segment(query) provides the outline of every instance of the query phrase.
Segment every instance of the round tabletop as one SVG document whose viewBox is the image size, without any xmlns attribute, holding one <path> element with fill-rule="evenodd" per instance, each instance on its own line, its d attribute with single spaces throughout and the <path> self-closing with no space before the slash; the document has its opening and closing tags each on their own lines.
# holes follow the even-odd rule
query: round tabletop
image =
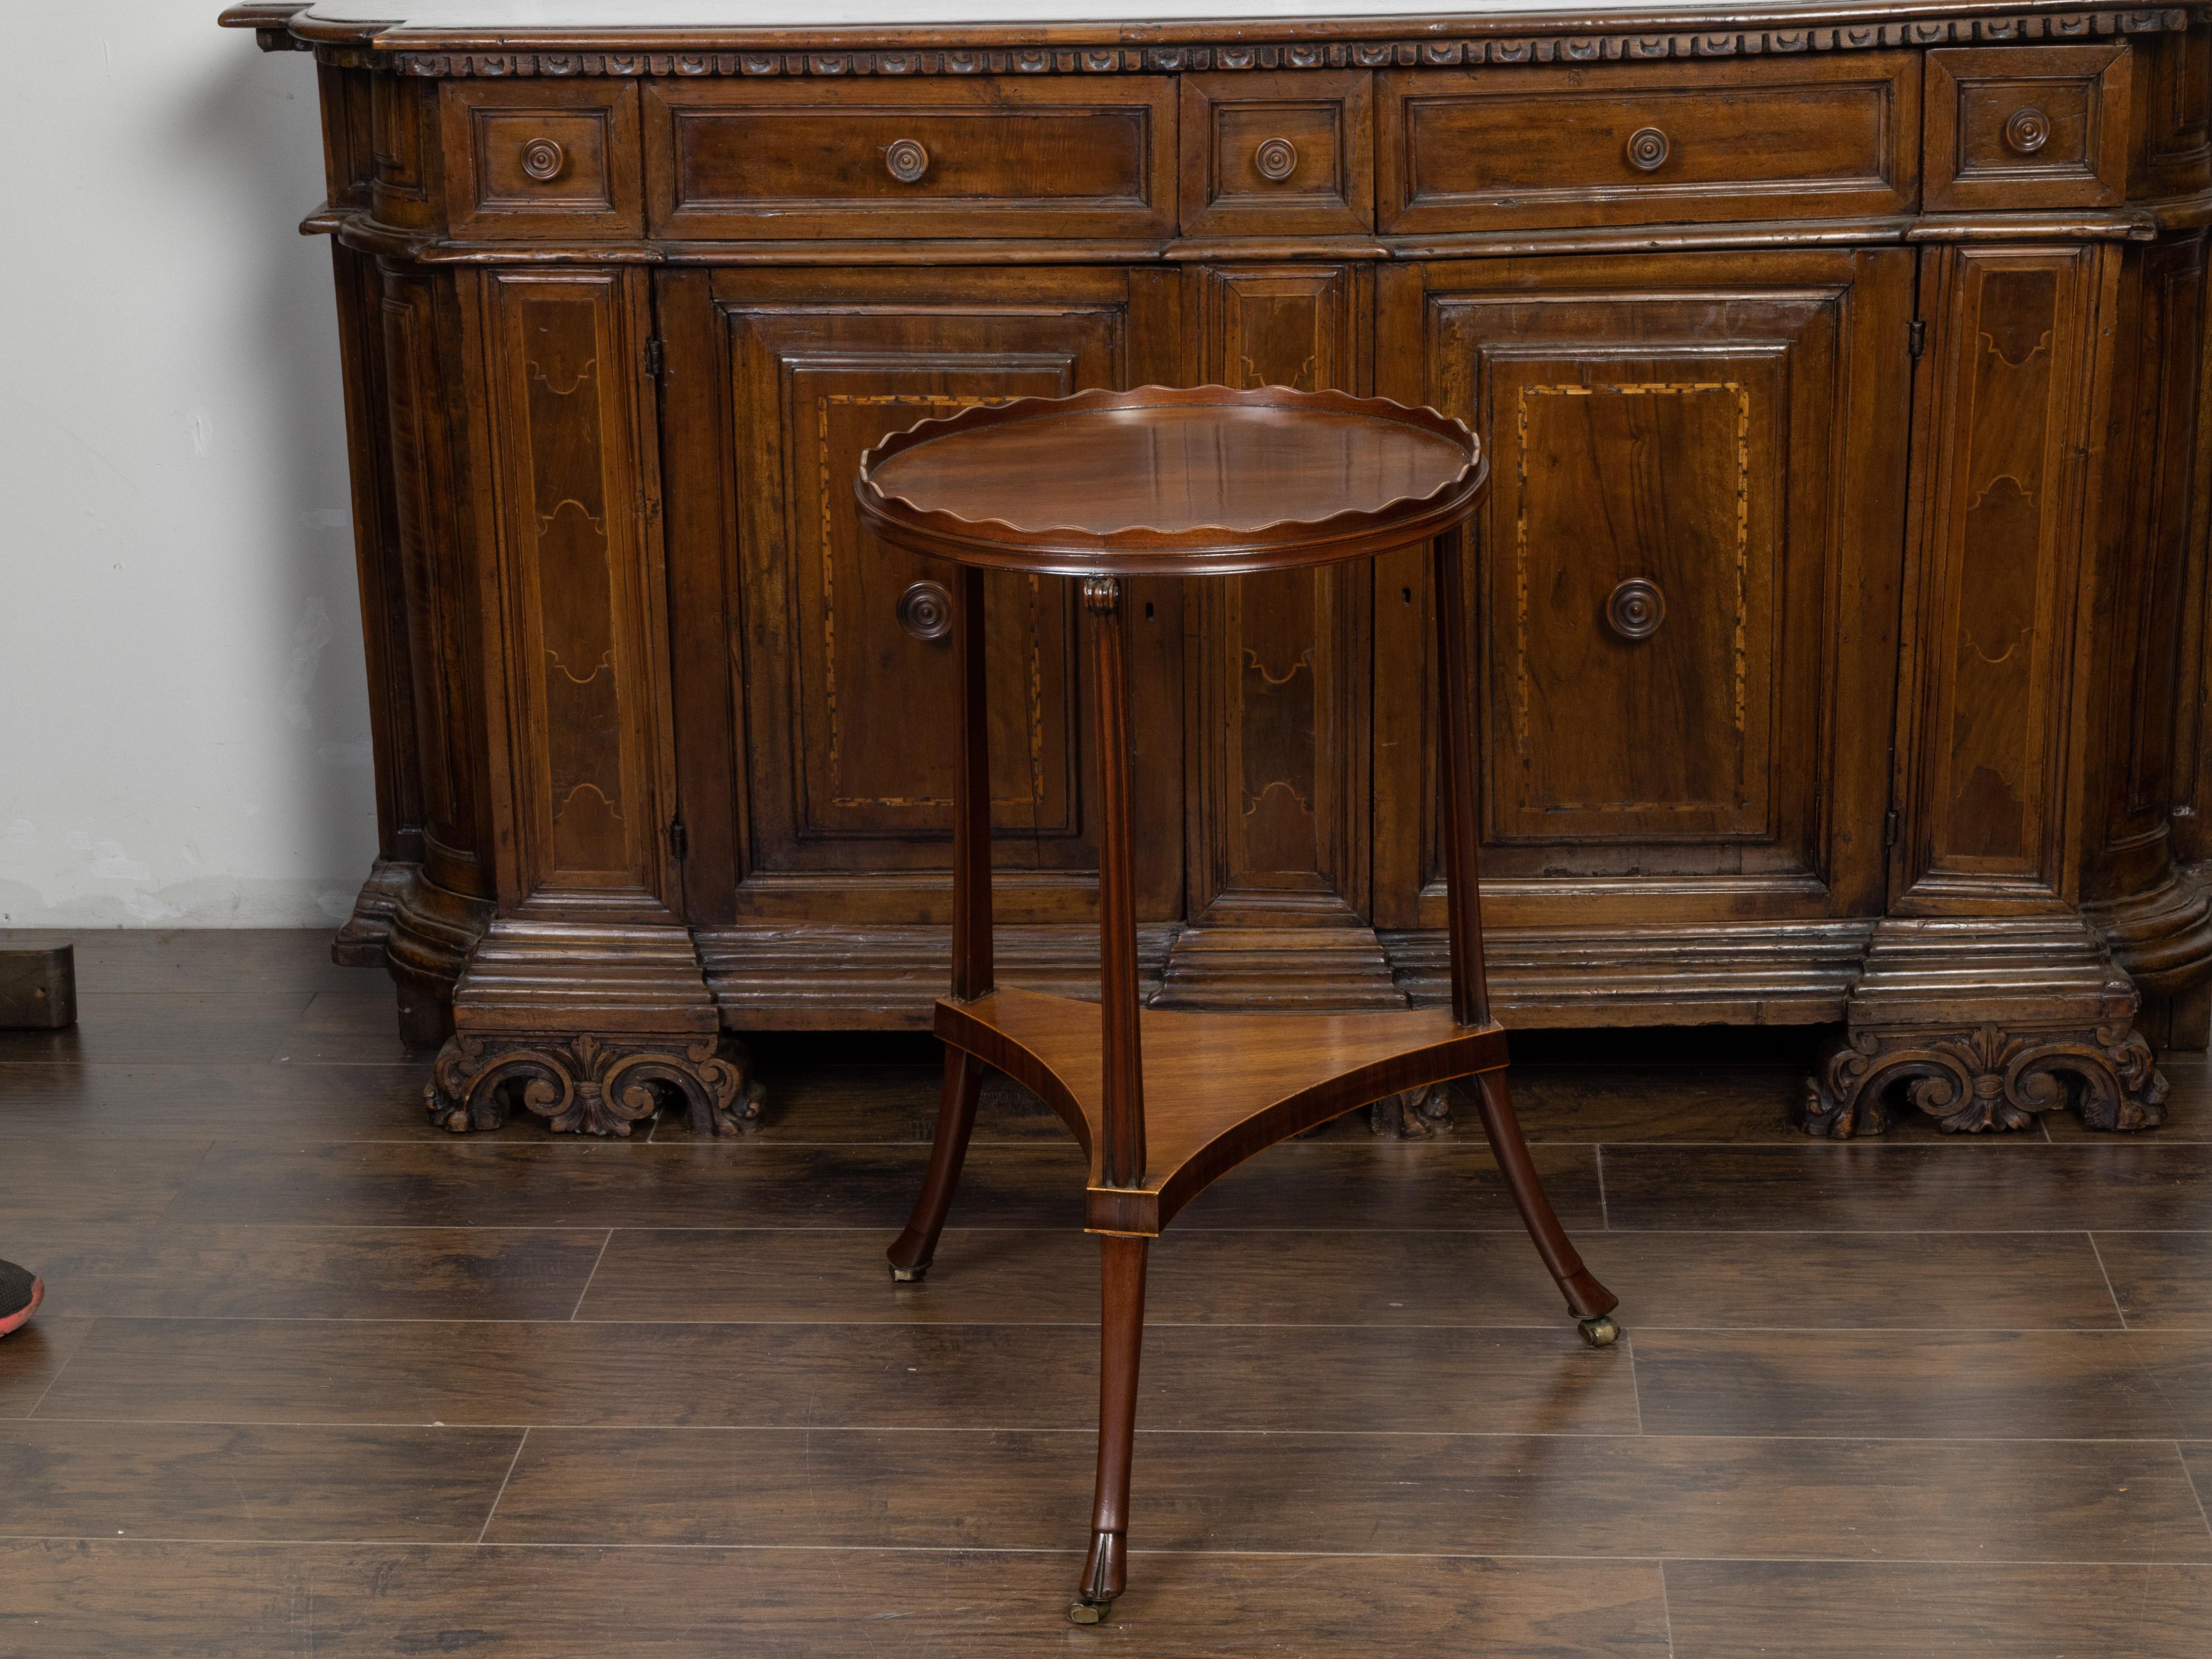
<svg viewBox="0 0 2212 1659">
<path fill-rule="evenodd" d="M 1447 532 L 1473 515 L 1488 471 L 1477 440 L 1464 424 L 1431 410 L 1332 392 L 1148 387 L 974 406 L 894 434 L 862 456 L 854 485 L 864 523 L 892 544 L 965 564 L 1059 574 L 1206 574 L 1297 568 L 1370 555 Z"/>
</svg>

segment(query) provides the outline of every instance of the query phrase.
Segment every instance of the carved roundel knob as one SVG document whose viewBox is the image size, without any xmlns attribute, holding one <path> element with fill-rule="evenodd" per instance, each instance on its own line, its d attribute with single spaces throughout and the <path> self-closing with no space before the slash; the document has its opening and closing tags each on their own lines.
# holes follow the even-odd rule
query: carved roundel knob
<svg viewBox="0 0 2212 1659">
<path fill-rule="evenodd" d="M 1294 145 L 1286 138 L 1274 137 L 1262 141 L 1255 152 L 1255 167 L 1262 177 L 1273 182 L 1279 182 L 1289 178 L 1297 167 L 1297 157 Z"/>
<path fill-rule="evenodd" d="M 524 145 L 521 154 L 521 168 L 528 177 L 540 182 L 549 182 L 558 178 L 565 168 L 566 158 L 562 146 L 553 139 L 540 137 L 530 141 Z"/>
<path fill-rule="evenodd" d="M 889 145 L 884 153 L 886 168 L 892 179 L 902 184 L 910 184 L 919 181 L 927 170 L 930 161 L 928 152 L 920 142 L 911 139 L 900 139 Z"/>
<path fill-rule="evenodd" d="M 2033 155 L 2045 146 L 2051 136 L 2051 124 L 2046 114 L 2039 108 L 2025 107 L 2014 112 L 2005 123 L 2002 134 L 2006 144 L 2016 153 L 2024 155 Z"/>
<path fill-rule="evenodd" d="M 1626 147 L 1626 158 L 1632 166 L 1641 171 L 1655 172 L 1666 162 L 1670 153 L 1670 143 L 1664 132 L 1655 127 L 1644 127 L 1631 134 Z"/>
<path fill-rule="evenodd" d="M 898 623 L 911 635 L 921 641 L 934 641 L 946 636 L 952 626 L 952 599 L 948 589 L 933 580 L 915 581 L 902 595 L 896 608 Z"/>
<path fill-rule="evenodd" d="M 1638 578 L 1622 580 L 1612 592 L 1607 605 L 1607 621 L 1619 636 L 1630 641 L 1643 640 L 1656 633 L 1663 620 L 1666 608 L 1663 596 L 1657 586 L 1646 579 Z"/>
</svg>

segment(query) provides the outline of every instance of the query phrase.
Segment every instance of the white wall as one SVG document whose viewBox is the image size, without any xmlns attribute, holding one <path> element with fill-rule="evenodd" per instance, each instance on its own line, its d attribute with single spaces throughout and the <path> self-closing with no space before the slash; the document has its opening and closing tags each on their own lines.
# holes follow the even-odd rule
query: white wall
<svg viewBox="0 0 2212 1659">
<path fill-rule="evenodd" d="M 108 0 L 85 5 L 39 2 L 7 7 L 13 75 L 0 117 L 0 926 L 326 926 L 344 915 L 374 853 L 374 797 L 328 246 L 295 230 L 324 194 L 312 58 L 259 53 L 251 34 L 215 28 L 219 0 Z"/>
</svg>

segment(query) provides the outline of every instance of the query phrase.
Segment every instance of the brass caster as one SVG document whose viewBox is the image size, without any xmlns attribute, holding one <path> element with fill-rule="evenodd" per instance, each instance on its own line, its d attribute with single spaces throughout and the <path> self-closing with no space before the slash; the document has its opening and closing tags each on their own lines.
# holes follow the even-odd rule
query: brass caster
<svg viewBox="0 0 2212 1659">
<path fill-rule="evenodd" d="M 1614 1345 L 1620 1334 L 1620 1328 L 1610 1316 L 1599 1316 L 1581 1320 L 1577 1328 L 1584 1340 L 1594 1348 L 1604 1348 Z"/>
<path fill-rule="evenodd" d="M 1070 1622 L 1080 1626 L 1091 1626 L 1102 1622 L 1111 1604 L 1110 1601 L 1097 1601 L 1079 1599 L 1070 1605 L 1067 1614 Z"/>
<path fill-rule="evenodd" d="M 902 1284 L 920 1282 L 923 1279 L 929 1264 L 925 1263 L 913 1267 L 902 1267 L 894 1265 L 890 1268 L 893 1282 Z"/>
</svg>

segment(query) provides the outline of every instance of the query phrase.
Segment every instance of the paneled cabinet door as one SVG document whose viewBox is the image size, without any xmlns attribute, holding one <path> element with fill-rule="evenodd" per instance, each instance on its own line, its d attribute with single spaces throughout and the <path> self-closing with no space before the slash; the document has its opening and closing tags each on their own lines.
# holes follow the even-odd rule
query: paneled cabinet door
<svg viewBox="0 0 2212 1659">
<path fill-rule="evenodd" d="M 1502 926 L 1806 917 L 1880 912 L 1909 424 L 1910 258 L 1884 252 L 1495 261 L 1384 272 L 1377 337 L 1377 389 L 1427 399 L 1474 423 L 1489 446 L 1493 483 L 1477 530 L 1472 629 L 1480 662 L 1484 867 L 1488 915 Z M 1376 885 L 1381 925 L 1441 927 L 1425 585 L 1419 559 L 1399 556 L 1378 568 Z"/>
<path fill-rule="evenodd" d="M 973 404 L 1166 378 L 1145 356 L 1151 342 L 1173 351 L 1176 295 L 1164 282 L 1118 271 L 911 270 L 678 272 L 661 278 L 680 728 L 679 783 L 691 848 L 686 878 L 693 923 L 781 916 L 860 924 L 945 921 L 956 750 L 950 568 L 885 547 L 859 526 L 851 483 L 860 453 L 889 433 Z M 1077 920 L 1086 913 L 1096 857 L 1085 809 L 1087 723 L 1073 585 L 1061 579 L 994 574 L 988 585 L 993 788 L 1003 921 Z M 1180 820 L 1179 620 L 1171 588 L 1133 606 L 1139 775 L 1155 796 L 1138 804 L 1164 831 Z M 1140 873 L 1154 915 L 1180 900 L 1180 844 L 1163 834 Z M 1155 295 L 1169 307 L 1161 325 L 1146 310 Z"/>
</svg>

